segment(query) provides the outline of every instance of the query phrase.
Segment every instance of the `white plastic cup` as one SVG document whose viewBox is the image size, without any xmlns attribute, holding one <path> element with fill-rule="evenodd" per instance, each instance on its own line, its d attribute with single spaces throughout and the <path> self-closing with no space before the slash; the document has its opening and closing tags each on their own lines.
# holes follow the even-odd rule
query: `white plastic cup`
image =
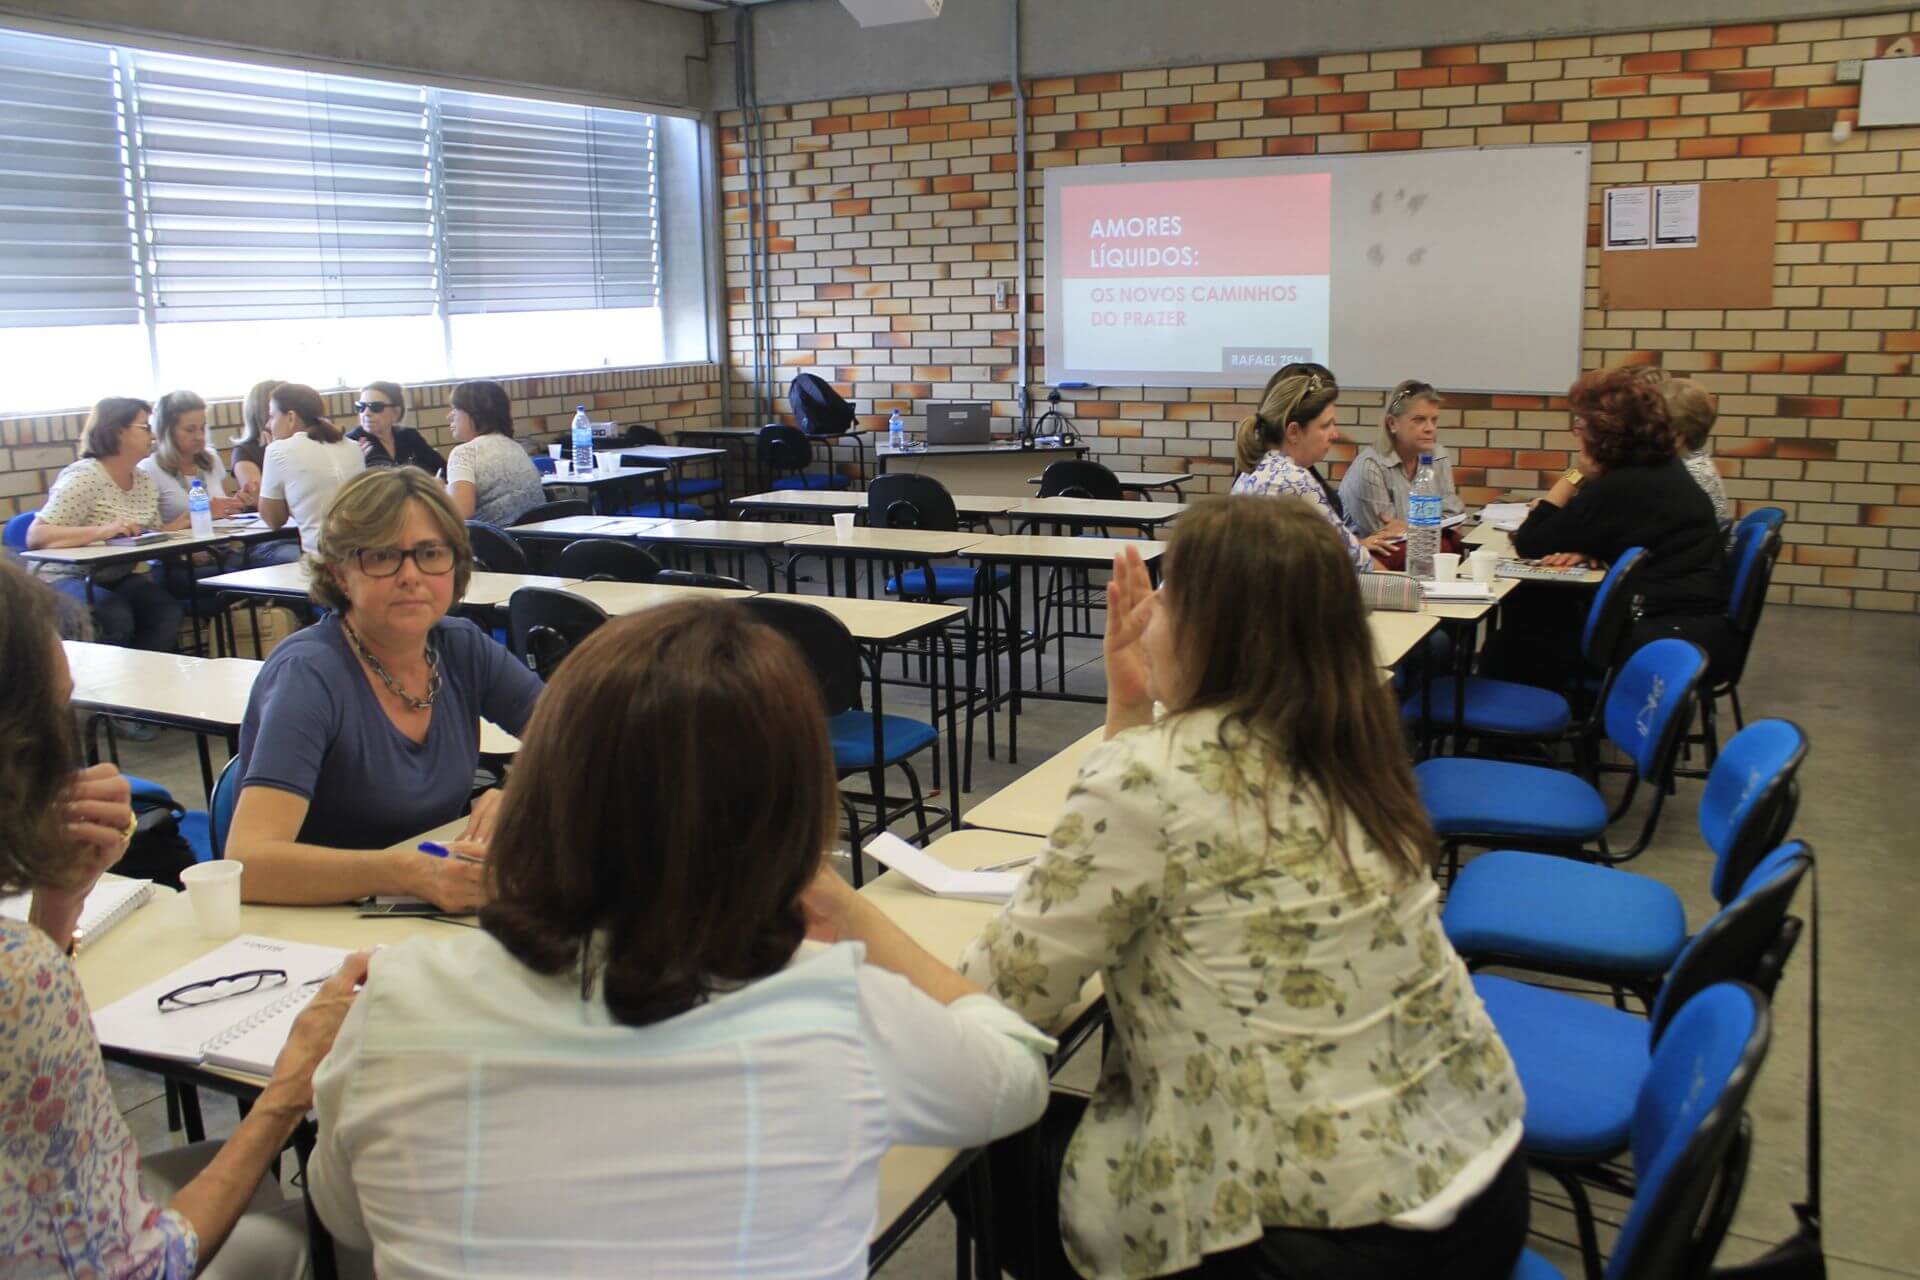
<svg viewBox="0 0 1920 1280">
<path fill-rule="evenodd" d="M 550 458 L 557 463 L 561 462 L 564 458 L 566 446 L 563 442 L 553 442 L 548 445 L 548 453 Z"/>
<path fill-rule="evenodd" d="M 1434 570 L 1433 581 L 1442 583 L 1454 581 L 1458 575 L 1461 557 L 1455 553 L 1442 553 L 1434 554 Z"/>
<path fill-rule="evenodd" d="M 854 528 L 857 512 L 834 512 L 832 516 L 837 538 L 843 541 L 847 540 Z"/>
<path fill-rule="evenodd" d="M 196 864 L 181 871 L 180 879 L 187 892 L 201 936 L 213 939 L 228 939 L 240 934 L 241 882 L 244 868 L 242 863 L 234 860 L 217 860 Z"/>
<path fill-rule="evenodd" d="M 1479 547 L 1468 558 L 1468 565 L 1472 581 L 1479 583 L 1491 583 L 1495 581 L 1500 557 L 1498 551 L 1491 547 Z"/>
</svg>

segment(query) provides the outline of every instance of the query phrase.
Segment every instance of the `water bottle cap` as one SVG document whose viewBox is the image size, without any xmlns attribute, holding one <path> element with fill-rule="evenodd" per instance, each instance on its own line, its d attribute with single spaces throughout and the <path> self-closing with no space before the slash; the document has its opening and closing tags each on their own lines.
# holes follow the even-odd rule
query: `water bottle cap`
<svg viewBox="0 0 1920 1280">
<path fill-rule="evenodd" d="M 1433 455 L 1424 453 L 1420 455 L 1420 464 L 1424 466 L 1429 465 L 1433 462 Z"/>
</svg>

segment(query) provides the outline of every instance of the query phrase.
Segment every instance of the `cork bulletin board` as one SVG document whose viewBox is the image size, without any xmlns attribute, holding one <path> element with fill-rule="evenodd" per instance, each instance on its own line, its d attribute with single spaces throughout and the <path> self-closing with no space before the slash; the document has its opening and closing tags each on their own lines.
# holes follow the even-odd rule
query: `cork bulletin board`
<svg viewBox="0 0 1920 1280">
<path fill-rule="evenodd" d="M 1700 244 L 1696 248 L 1600 251 L 1599 304 L 1603 309 L 1661 310 L 1668 309 L 1764 309 L 1771 306 L 1777 224 L 1778 183 L 1773 178 L 1701 183 Z"/>
</svg>

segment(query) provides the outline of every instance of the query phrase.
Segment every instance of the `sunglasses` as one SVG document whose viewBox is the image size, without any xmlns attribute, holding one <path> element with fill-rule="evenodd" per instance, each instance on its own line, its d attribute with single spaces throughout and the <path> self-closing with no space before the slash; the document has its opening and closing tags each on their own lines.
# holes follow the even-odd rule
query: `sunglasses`
<svg viewBox="0 0 1920 1280">
<path fill-rule="evenodd" d="M 395 406 L 386 402 L 378 401 L 356 401 L 353 406 L 355 411 L 361 413 L 378 413 L 383 412 Z"/>
<path fill-rule="evenodd" d="M 456 556 L 453 548 L 446 543 L 432 542 L 410 548 L 390 547 L 360 549 L 354 553 L 360 569 L 367 577 L 382 578 L 397 575 L 404 561 L 411 557 L 420 572 L 432 576 L 444 575 L 453 569 Z"/>
<path fill-rule="evenodd" d="M 1404 403 L 1411 399 L 1432 394 L 1435 388 L 1430 384 L 1420 382 L 1412 385 L 1403 390 L 1390 401 L 1387 408 L 1387 414 L 1397 416 Z"/>
</svg>

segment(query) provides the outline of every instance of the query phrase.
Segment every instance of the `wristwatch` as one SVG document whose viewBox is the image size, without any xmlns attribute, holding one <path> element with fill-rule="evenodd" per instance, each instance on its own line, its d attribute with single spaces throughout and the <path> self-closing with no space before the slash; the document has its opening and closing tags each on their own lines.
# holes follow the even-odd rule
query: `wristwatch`
<svg viewBox="0 0 1920 1280">
<path fill-rule="evenodd" d="M 1584 474 L 1578 466 L 1568 468 L 1560 478 L 1576 489 L 1585 478 Z"/>
</svg>

